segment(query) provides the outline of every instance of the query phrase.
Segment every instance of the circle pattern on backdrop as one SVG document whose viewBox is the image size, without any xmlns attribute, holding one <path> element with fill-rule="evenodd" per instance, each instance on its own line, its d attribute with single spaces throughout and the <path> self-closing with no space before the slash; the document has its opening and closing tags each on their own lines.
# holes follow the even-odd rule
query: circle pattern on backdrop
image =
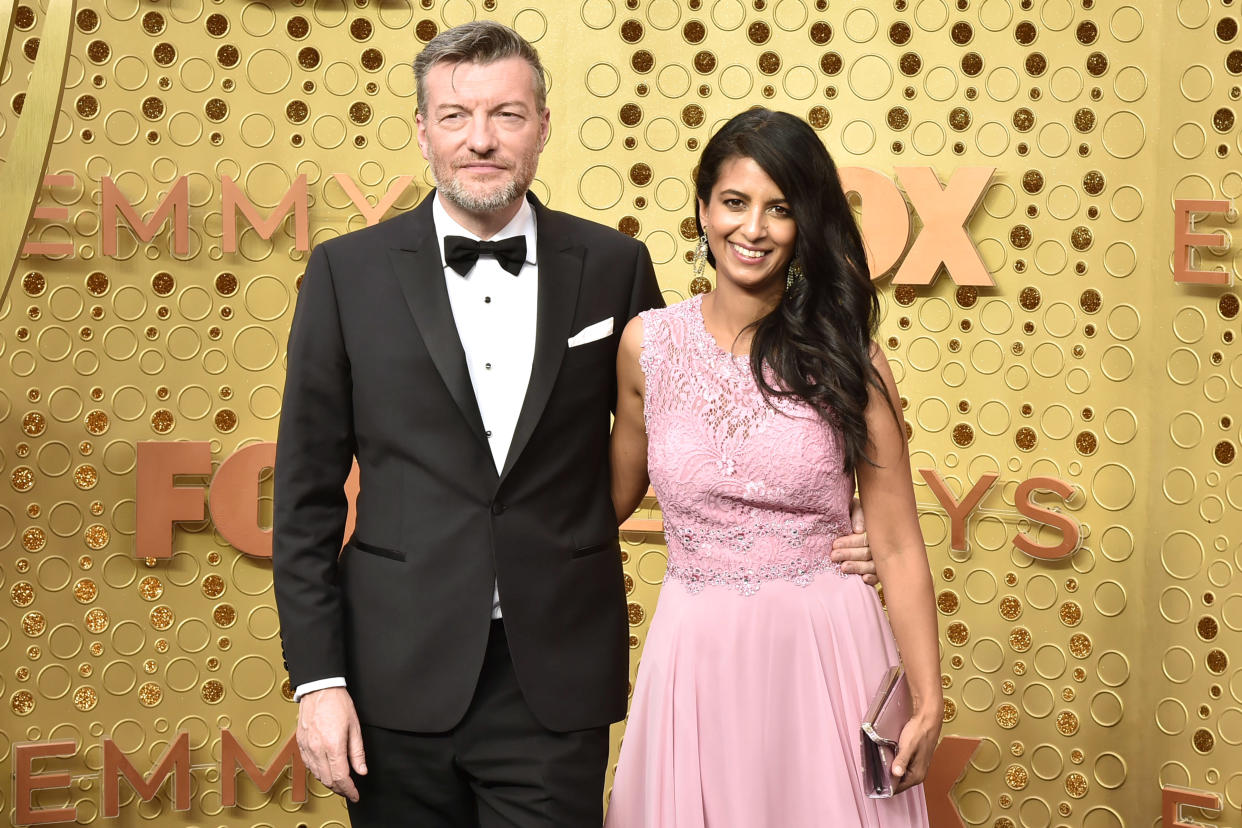
<svg viewBox="0 0 1242 828">
<path fill-rule="evenodd" d="M 292 693 L 281 671 L 269 565 L 233 550 L 205 521 L 178 525 L 173 558 L 150 562 L 132 558 L 138 442 L 205 440 L 216 464 L 254 440 L 273 440 L 282 405 L 285 344 L 306 260 L 287 221 L 267 240 L 240 218 L 240 252 L 223 251 L 223 175 L 229 175 L 266 216 L 304 173 L 315 243 L 366 224 L 332 174 L 349 174 L 373 205 L 401 175 L 414 175 L 392 211 L 413 207 L 433 183 L 415 154 L 413 50 L 450 26 L 482 16 L 510 23 L 541 50 L 549 74 L 553 132 L 536 191 L 550 206 L 589 216 L 646 241 L 670 301 L 712 289 L 711 277 L 693 282 L 687 258 L 695 244 L 692 172 L 707 141 L 729 116 L 756 103 L 804 116 L 843 167 L 932 167 L 945 184 L 961 166 L 998 168 L 967 228 L 995 287 L 958 285 L 943 271 L 927 286 L 881 280 L 880 344 L 900 381 L 915 468 L 935 468 L 959 497 L 989 472 L 1001 477 L 966 523 L 967 550 L 952 549 L 949 515 L 917 473 L 919 509 L 943 625 L 946 733 L 990 733 L 957 800 L 970 824 L 1119 824 L 1128 805 L 1109 799 L 1145 762 L 1152 743 L 1176 761 L 1164 780 L 1222 791 L 1233 808 L 1242 804 L 1242 775 L 1220 778 L 1221 751 L 1242 742 L 1242 672 L 1230 660 L 1242 631 L 1242 600 L 1232 593 L 1242 547 L 1227 518 L 1242 507 L 1238 290 L 1205 293 L 1171 284 L 1168 253 L 1143 230 L 1169 219 L 1156 174 L 1170 164 L 1196 166 L 1171 188 L 1175 197 L 1242 198 L 1234 157 L 1242 57 L 1234 18 L 1204 0 L 1181 1 L 1159 23 L 1142 4 L 1060 0 L 903 0 L 873 5 L 807 0 L 575 0 L 558 10 L 500 0 L 421 0 L 400 6 L 296 0 L 287 8 L 178 2 L 163 10 L 118 0 L 78 12 L 49 170 L 74 173 L 75 185 L 43 189 L 71 218 L 39 229 L 33 241 L 74 241 L 73 257 L 23 257 L 0 313 L 0 362 L 12 375 L 0 391 L 0 468 L 13 495 L 0 510 L 0 542 L 10 600 L 0 640 L 29 647 L 0 682 L 11 710 L 39 734 L 123 703 L 128 711 L 108 732 L 129 752 L 152 752 L 183 728 L 205 747 L 223 720 L 264 749 L 289 737 L 281 707 Z M 175 255 L 167 226 L 145 243 L 121 223 L 115 257 L 102 254 L 99 181 L 107 174 L 143 217 L 188 175 L 191 253 Z M 668 556 L 660 535 L 622 533 L 634 663 L 638 663 Z M 1034 501 L 1080 524 L 1081 545 L 1065 565 L 1036 562 L 1013 547 L 1016 534 L 1055 547 L 1061 531 L 1019 509 L 1017 483 L 1039 473 L 1064 478 L 1075 490 L 1068 500 L 1037 493 Z M 17 6 L 18 62 L 35 60 L 46 13 L 37 3 Z M 1198 266 L 1238 274 L 1231 239 L 1224 249 L 1198 248 Z M 1161 642 L 1149 658 L 1116 633 L 1116 620 Z M 1131 677 L 1157 674 L 1150 722 Z M 23 105 L 18 91 L 5 96 L 0 133 L 12 129 Z M 285 783 L 253 809 L 295 811 Z M 1231 232 L 1234 215 L 1202 218 L 1203 232 Z M 193 806 L 212 816 L 223 808 L 207 785 Z M 260 523 L 271 523 L 270 479 L 260 481 Z M 913 203 L 910 245 L 929 218 Z M 1158 577 L 1145 595 L 1139 567 L 1154 563 Z M 1160 78 L 1147 56 L 1161 48 Z M 105 731 L 92 719 L 72 732 Z"/>
</svg>

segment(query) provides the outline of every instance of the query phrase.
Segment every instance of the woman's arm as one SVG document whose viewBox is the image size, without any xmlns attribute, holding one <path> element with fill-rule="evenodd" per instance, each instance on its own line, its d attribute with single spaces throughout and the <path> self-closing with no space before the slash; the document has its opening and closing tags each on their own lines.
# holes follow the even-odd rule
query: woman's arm
<svg viewBox="0 0 1242 828">
<path fill-rule="evenodd" d="M 633 317 L 626 326 L 621 337 L 616 366 L 618 395 L 610 446 L 611 476 L 611 490 L 618 526 L 630 517 L 641 502 L 649 483 L 647 465 L 647 437 L 644 419 L 645 380 L 639 361 L 643 338 L 643 323 L 640 317 Z"/>
<path fill-rule="evenodd" d="M 869 454 L 875 465 L 861 463 L 856 471 L 863 508 L 870 517 L 868 534 L 891 623 L 909 680 L 915 708 L 914 716 L 901 735 L 898 753 L 892 769 L 902 779 L 896 790 L 903 790 L 924 780 L 939 735 L 943 712 L 937 620 L 930 569 L 918 521 L 904 425 L 891 412 L 900 411 L 899 398 L 890 367 L 879 346 L 872 345 L 872 359 L 886 389 L 886 395 L 873 388 L 865 414 L 869 433 Z"/>
</svg>

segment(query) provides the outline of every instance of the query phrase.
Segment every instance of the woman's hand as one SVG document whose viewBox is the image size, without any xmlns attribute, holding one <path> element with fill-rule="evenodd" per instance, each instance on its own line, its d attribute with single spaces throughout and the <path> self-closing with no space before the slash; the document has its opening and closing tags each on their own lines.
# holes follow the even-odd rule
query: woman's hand
<svg viewBox="0 0 1242 828">
<path fill-rule="evenodd" d="M 924 704 L 903 729 L 898 741 L 898 751 L 892 766 L 892 774 L 900 779 L 894 787 L 895 794 L 922 783 L 926 776 L 939 739 L 943 713 L 943 702 L 940 697 Z"/>
</svg>

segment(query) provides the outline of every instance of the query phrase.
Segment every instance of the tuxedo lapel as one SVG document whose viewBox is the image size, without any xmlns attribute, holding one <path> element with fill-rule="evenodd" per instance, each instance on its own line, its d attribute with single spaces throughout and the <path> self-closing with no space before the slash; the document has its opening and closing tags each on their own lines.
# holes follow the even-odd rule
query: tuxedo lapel
<svg viewBox="0 0 1242 828">
<path fill-rule="evenodd" d="M 531 195 L 530 200 L 535 211 L 537 238 L 538 286 L 536 336 L 533 364 L 528 387 L 501 475 L 502 481 L 518 459 L 533 433 L 546 406 L 567 349 L 567 344 L 582 277 L 583 251 L 575 247 L 558 214 L 547 209 Z"/>
<path fill-rule="evenodd" d="M 390 262 L 425 346 L 450 395 L 480 441 L 486 443 L 482 419 L 471 381 L 464 353 L 451 309 L 431 211 L 433 193 L 411 212 L 403 235 L 389 251 Z"/>
</svg>

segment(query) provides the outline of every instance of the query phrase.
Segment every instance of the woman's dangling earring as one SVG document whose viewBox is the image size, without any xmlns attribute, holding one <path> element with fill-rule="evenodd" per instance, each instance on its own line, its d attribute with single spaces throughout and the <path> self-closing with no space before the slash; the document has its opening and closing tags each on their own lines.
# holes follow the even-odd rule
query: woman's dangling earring
<svg viewBox="0 0 1242 828">
<path fill-rule="evenodd" d="M 795 282 L 803 277 L 803 271 L 800 263 L 795 257 L 790 263 L 787 268 L 786 281 L 786 289 L 791 288 Z"/>
<path fill-rule="evenodd" d="M 694 256 L 693 271 L 695 279 L 703 277 L 707 261 L 708 245 L 706 235 L 700 234 Z"/>
</svg>

